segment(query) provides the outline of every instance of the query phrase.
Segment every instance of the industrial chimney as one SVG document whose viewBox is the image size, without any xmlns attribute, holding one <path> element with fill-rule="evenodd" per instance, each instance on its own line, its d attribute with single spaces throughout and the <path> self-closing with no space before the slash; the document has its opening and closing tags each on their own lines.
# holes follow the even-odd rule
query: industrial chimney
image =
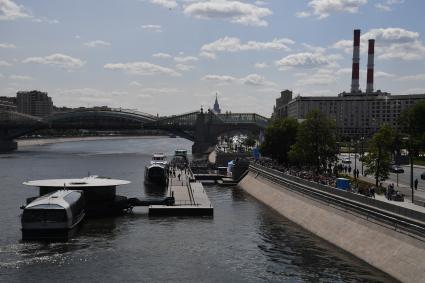
<svg viewBox="0 0 425 283">
<path fill-rule="evenodd" d="M 351 92 L 355 93 L 360 91 L 359 86 L 359 72 L 360 52 L 360 30 L 355 28 L 354 32 L 353 51 L 352 73 L 352 77 Z"/>
<path fill-rule="evenodd" d="M 368 42 L 368 55 L 367 74 L 367 80 L 366 93 L 372 93 L 374 89 L 374 85 L 373 87 L 374 81 L 374 49 L 375 41 L 374 39 L 370 39 Z"/>
</svg>

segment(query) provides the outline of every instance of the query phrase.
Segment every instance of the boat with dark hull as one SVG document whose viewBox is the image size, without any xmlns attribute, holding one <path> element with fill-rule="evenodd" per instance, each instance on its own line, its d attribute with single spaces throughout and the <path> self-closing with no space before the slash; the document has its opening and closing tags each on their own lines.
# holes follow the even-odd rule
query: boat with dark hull
<svg viewBox="0 0 425 283">
<path fill-rule="evenodd" d="M 58 179 L 38 180 L 25 182 L 22 184 L 39 188 L 39 197 L 56 191 L 65 189 L 74 190 L 79 190 L 84 193 L 85 203 L 85 211 L 88 216 L 103 216 L 119 214 L 129 208 L 127 197 L 118 195 L 116 193 L 117 186 L 128 184 L 130 183 L 129 181 L 113 179 L 96 176 L 90 176 L 78 179 Z M 26 203 L 31 202 L 35 198 L 29 198 Z"/>
<path fill-rule="evenodd" d="M 155 153 L 152 158 L 150 164 L 145 167 L 145 176 L 144 174 L 146 184 L 154 184 L 164 186 L 168 183 L 168 173 L 169 167 L 166 158 L 165 154 L 161 153 Z"/>
<path fill-rule="evenodd" d="M 83 220 L 85 216 L 85 204 L 83 192 L 75 190 L 60 190 L 55 192 L 44 195 L 35 199 L 25 206 L 21 217 L 22 233 L 22 238 L 24 241 L 39 240 L 57 241 L 67 240 L 72 237 Z"/>
</svg>

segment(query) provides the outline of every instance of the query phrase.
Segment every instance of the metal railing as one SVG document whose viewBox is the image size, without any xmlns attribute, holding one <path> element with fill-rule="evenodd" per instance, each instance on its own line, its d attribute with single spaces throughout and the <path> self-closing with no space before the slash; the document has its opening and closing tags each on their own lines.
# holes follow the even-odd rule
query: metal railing
<svg viewBox="0 0 425 283">
<path fill-rule="evenodd" d="M 280 173 L 278 177 L 276 170 L 257 165 L 250 165 L 250 171 L 256 173 L 273 182 L 281 185 L 285 188 L 291 191 L 321 202 L 332 207 L 343 210 L 357 216 L 361 216 L 365 219 L 381 225 L 390 227 L 396 231 L 402 232 L 411 236 L 420 237 L 420 240 L 425 241 L 425 222 L 411 218 L 388 211 L 355 201 L 336 195 L 313 188 L 310 186 L 302 184 L 284 177 Z"/>
</svg>

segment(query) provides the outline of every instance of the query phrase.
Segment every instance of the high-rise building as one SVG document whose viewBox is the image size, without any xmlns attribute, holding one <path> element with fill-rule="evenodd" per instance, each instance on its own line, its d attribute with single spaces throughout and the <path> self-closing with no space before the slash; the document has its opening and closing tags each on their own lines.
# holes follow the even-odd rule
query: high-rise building
<svg viewBox="0 0 425 283">
<path fill-rule="evenodd" d="M 18 112 L 41 117 L 47 116 L 51 114 L 53 110 L 53 104 L 52 99 L 48 96 L 46 92 L 37 91 L 36 89 L 32 91 L 19 91 L 17 94 L 17 106 Z"/>
<path fill-rule="evenodd" d="M 215 102 L 213 108 L 213 112 L 214 112 L 218 114 L 222 113 L 221 112 L 220 106 L 219 106 L 217 94 L 216 95 Z"/>
</svg>

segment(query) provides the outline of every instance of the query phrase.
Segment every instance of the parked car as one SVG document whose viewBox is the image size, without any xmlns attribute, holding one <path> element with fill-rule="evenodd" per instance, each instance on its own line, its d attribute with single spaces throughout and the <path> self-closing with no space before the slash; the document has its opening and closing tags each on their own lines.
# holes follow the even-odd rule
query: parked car
<svg viewBox="0 0 425 283">
<path fill-rule="evenodd" d="M 345 156 L 342 160 L 342 163 L 345 164 L 350 164 L 351 162 L 350 158 L 346 157 Z"/>
<path fill-rule="evenodd" d="M 390 172 L 391 172 L 395 173 L 400 174 L 404 173 L 404 170 L 401 166 L 397 165 L 391 165 L 390 168 Z"/>
<path fill-rule="evenodd" d="M 420 176 L 421 179 L 424 180 L 425 180 L 425 172 L 423 172 Z"/>
</svg>

